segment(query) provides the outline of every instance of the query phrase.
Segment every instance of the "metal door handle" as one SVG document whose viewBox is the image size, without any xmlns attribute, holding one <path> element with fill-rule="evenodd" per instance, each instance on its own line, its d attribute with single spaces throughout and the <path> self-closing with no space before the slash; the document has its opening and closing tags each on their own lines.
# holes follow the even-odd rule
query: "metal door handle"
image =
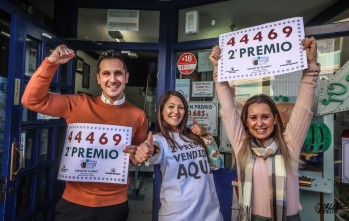
<svg viewBox="0 0 349 221">
<path fill-rule="evenodd" d="M 11 150 L 11 154 L 10 171 L 10 181 L 14 181 L 15 180 L 15 176 L 18 174 L 19 170 L 23 168 L 23 162 L 24 160 L 23 155 L 19 149 L 18 150 L 18 145 L 17 141 L 15 141 L 12 143 Z M 17 152 L 19 155 L 19 166 L 17 170 L 16 171 L 16 166 Z"/>
</svg>

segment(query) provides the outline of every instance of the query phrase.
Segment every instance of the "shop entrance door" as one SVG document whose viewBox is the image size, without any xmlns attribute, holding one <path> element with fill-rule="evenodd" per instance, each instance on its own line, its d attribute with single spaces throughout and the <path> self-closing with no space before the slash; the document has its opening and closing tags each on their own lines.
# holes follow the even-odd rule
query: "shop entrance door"
<svg viewBox="0 0 349 221">
<path fill-rule="evenodd" d="M 0 67 L 0 110 L 1 176 L 1 187 L 0 220 L 13 221 L 17 220 L 46 221 L 52 220 L 54 205 L 61 195 L 64 183 L 56 179 L 61 151 L 65 137 L 66 124 L 64 120 L 41 115 L 26 109 L 21 103 L 21 98 L 25 87 L 35 70 L 61 41 L 45 31 L 16 16 L 10 17 L 1 12 L 1 21 L 7 21 L 7 25 L 1 27 L 0 43 L 2 47 L 1 56 L 1 65 L 6 65 L 6 68 Z M 74 89 L 74 79 L 72 71 L 75 61 L 71 62 L 59 68 L 50 87 L 51 93 L 72 93 Z"/>
</svg>

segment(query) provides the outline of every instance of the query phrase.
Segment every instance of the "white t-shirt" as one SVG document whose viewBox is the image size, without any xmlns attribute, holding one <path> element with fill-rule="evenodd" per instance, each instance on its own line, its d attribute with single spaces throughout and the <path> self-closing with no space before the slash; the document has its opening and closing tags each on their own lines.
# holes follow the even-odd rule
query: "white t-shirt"
<svg viewBox="0 0 349 221">
<path fill-rule="evenodd" d="M 204 148 L 201 145 L 191 141 L 189 142 L 184 141 L 180 138 L 178 133 L 172 133 L 173 138 L 179 145 L 173 152 L 167 141 L 163 136 L 156 134 L 153 136 L 153 140 L 160 145 L 160 151 L 157 155 L 154 163 L 160 165 L 160 169 L 162 173 L 162 182 L 160 196 L 160 200 L 159 221 L 222 221 L 223 218 L 220 212 L 219 201 L 217 196 L 213 177 Z"/>
</svg>

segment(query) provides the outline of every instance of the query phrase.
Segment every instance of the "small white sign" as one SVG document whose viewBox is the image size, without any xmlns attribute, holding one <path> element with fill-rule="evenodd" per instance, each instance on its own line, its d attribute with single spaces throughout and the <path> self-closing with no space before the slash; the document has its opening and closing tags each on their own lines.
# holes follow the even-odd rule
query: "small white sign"
<svg viewBox="0 0 349 221">
<path fill-rule="evenodd" d="M 306 54 L 302 47 L 301 42 L 304 38 L 304 26 L 302 17 L 296 17 L 278 21 L 223 34 L 219 35 L 219 45 L 222 51 L 218 66 L 218 82 L 243 79 L 258 78 L 283 74 L 293 72 L 307 68 Z"/>
<path fill-rule="evenodd" d="M 175 90 L 182 94 L 185 98 L 188 102 L 190 98 L 189 94 L 190 96 L 190 79 L 176 79 L 176 81 Z"/>
<path fill-rule="evenodd" d="M 116 183 L 121 184 L 127 184 L 129 161 L 129 155 L 123 152 L 124 146 L 131 143 L 132 131 L 131 127 L 99 124 L 77 123 L 68 125 L 66 137 L 59 169 L 58 179 L 67 181 L 88 182 Z"/>
<path fill-rule="evenodd" d="M 217 117 L 218 104 L 217 102 L 213 102 L 210 101 L 206 102 L 189 102 L 188 104 L 189 108 L 188 113 L 188 117 L 187 126 L 190 127 L 193 125 L 194 118 L 195 118 L 196 122 L 206 127 L 210 132 L 213 136 L 217 136 L 217 121 L 218 115 Z"/>
<path fill-rule="evenodd" d="M 213 82 L 211 81 L 194 81 L 196 82 L 192 82 L 192 97 L 213 97 Z"/>
<path fill-rule="evenodd" d="M 208 72 L 213 71 L 213 68 L 211 63 L 209 59 L 210 53 L 211 55 L 211 50 L 207 51 L 198 52 L 198 72 Z"/>
</svg>

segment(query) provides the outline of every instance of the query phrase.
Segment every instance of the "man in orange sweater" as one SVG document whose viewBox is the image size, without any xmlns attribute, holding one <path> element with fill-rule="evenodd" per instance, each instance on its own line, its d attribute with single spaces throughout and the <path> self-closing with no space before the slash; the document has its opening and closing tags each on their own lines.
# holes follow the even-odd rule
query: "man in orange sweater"
<svg viewBox="0 0 349 221">
<path fill-rule="evenodd" d="M 146 139 L 147 129 L 147 121 L 144 111 L 133 105 L 125 100 L 124 90 L 129 77 L 124 60 L 118 53 L 111 50 L 103 52 L 99 58 L 97 66 L 97 80 L 102 90 L 101 96 L 91 97 L 83 94 L 79 95 L 56 94 L 48 93 L 50 84 L 59 65 L 66 63 L 75 56 L 74 51 L 61 44 L 53 52 L 50 56 L 46 58 L 31 78 L 24 92 L 22 99 L 22 104 L 34 111 L 51 116 L 57 116 L 65 119 L 69 127 L 75 128 L 74 124 L 88 129 L 90 125 L 99 125 L 108 130 L 99 137 L 93 137 L 98 131 L 83 129 L 72 130 L 70 134 L 87 132 L 88 136 L 83 137 L 95 146 L 91 147 L 83 146 L 83 142 L 80 147 L 71 147 L 71 153 L 62 154 L 62 159 L 66 157 L 67 166 L 73 161 L 81 166 L 83 172 L 86 167 L 86 162 L 91 162 L 91 158 L 96 157 L 93 162 L 102 163 L 111 167 L 111 172 L 98 175 L 112 174 L 116 175 L 114 162 L 127 159 L 119 154 L 114 146 L 120 142 L 122 135 L 109 132 L 110 127 L 114 131 L 121 128 L 131 131 L 127 136 L 131 136 L 131 145 L 138 145 Z M 98 220 L 109 221 L 126 221 L 129 211 L 127 193 L 127 169 L 116 168 L 126 173 L 126 178 L 122 178 L 126 182 L 111 182 L 112 175 L 105 179 L 89 180 L 73 180 L 61 178 L 66 181 L 66 187 L 62 197 L 56 207 L 56 220 L 93 221 Z M 132 164 L 138 164 L 131 147 L 130 160 Z M 114 140 L 113 145 L 105 145 L 109 134 L 109 141 Z M 64 170 L 79 171 L 75 168 L 64 167 Z M 70 149 L 66 145 L 64 149 Z"/>
</svg>

